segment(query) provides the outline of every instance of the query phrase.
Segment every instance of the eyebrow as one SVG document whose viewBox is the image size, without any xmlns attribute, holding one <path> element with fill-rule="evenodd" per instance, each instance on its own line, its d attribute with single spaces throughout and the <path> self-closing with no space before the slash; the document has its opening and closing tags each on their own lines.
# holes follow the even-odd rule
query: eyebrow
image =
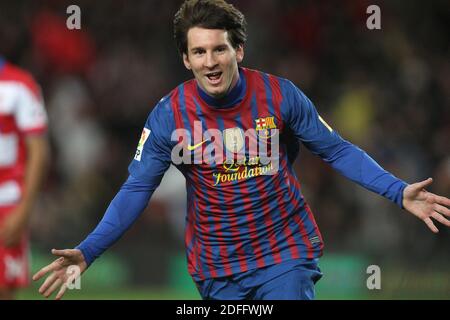
<svg viewBox="0 0 450 320">
<path fill-rule="evenodd" d="M 194 52 L 198 50 L 203 50 L 207 51 L 206 50 L 204 47 L 198 46 L 200 47 L 195 47 L 190 49 L 191 52 Z M 213 50 L 216 49 L 220 48 L 224 48 L 228 47 L 227 44 L 223 43 L 224 44 L 220 44 L 214 47 Z"/>
</svg>

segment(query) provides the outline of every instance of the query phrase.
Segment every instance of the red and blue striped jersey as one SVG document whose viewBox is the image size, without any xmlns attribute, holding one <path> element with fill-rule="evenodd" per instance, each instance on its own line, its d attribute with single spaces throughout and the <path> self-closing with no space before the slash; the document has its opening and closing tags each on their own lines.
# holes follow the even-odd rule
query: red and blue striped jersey
<svg viewBox="0 0 450 320">
<path fill-rule="evenodd" d="M 218 100 L 207 96 L 198 86 L 194 79 L 181 84 L 159 102 L 150 114 L 141 137 L 136 155 L 129 168 L 130 175 L 139 180 L 158 185 L 164 173 L 173 161 L 173 150 L 180 141 L 173 133 L 178 129 L 188 133 L 188 150 L 193 153 L 204 151 L 212 144 L 212 139 L 205 139 L 204 133 L 213 130 L 224 133 L 226 141 L 227 133 L 251 131 L 262 132 L 269 129 L 277 129 L 279 136 L 278 165 L 261 164 L 244 142 L 244 161 L 237 163 L 210 163 L 206 162 L 176 163 L 176 167 L 185 175 L 188 201 L 186 216 L 185 242 L 189 271 L 195 280 L 226 276 L 294 259 L 312 259 L 322 255 L 323 240 L 312 213 L 302 194 L 301 186 L 292 166 L 299 150 L 300 142 L 350 179 L 373 191 L 385 196 L 401 206 L 404 183 L 381 168 L 363 151 L 340 137 L 318 114 L 312 102 L 291 81 L 251 69 L 239 68 L 240 78 L 238 83 L 224 99 Z M 222 141 L 226 149 L 234 144 Z M 263 173 L 271 170 L 271 174 Z"/>
</svg>

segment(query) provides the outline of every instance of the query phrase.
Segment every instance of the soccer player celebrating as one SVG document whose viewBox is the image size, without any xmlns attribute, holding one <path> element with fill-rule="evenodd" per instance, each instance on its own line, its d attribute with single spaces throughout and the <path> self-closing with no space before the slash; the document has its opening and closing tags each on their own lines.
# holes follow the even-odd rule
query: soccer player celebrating
<svg viewBox="0 0 450 320">
<path fill-rule="evenodd" d="M 161 100 L 150 114 L 143 130 L 135 156 L 129 167 L 129 177 L 109 206 L 102 220 L 92 233 L 74 249 L 51 251 L 59 258 L 35 274 L 34 281 L 50 273 L 38 291 L 47 297 L 58 288 L 57 299 L 61 298 L 67 287 L 67 267 L 75 264 L 82 273 L 129 228 L 146 206 L 170 164 L 175 164 L 185 177 L 188 197 L 186 220 L 185 244 L 189 271 L 203 299 L 314 299 L 314 283 L 322 276 L 317 259 L 322 255 L 323 241 L 313 215 L 302 195 L 300 186 L 292 166 L 301 142 L 340 173 L 364 187 L 385 197 L 424 221 L 433 232 L 438 232 L 432 218 L 447 226 L 450 222 L 443 215 L 450 216 L 450 200 L 426 191 L 431 179 L 409 185 L 383 169 L 362 150 L 340 137 L 318 114 L 313 104 L 300 89 L 288 80 L 239 66 L 244 57 L 244 44 L 246 40 L 246 22 L 243 14 L 234 7 L 222 0 L 186 0 L 174 18 L 174 36 L 185 67 L 193 72 L 195 78 L 180 85 Z M 260 153 L 265 143 L 274 147 L 264 158 Z"/>
<path fill-rule="evenodd" d="M 47 119 L 43 104 L 39 87 L 27 72 L 7 62 L 0 55 L 0 299 L 14 299 L 14 289 L 28 285 L 29 279 L 27 228 L 31 213 L 42 178 L 48 155 L 48 144 L 45 135 Z"/>
</svg>

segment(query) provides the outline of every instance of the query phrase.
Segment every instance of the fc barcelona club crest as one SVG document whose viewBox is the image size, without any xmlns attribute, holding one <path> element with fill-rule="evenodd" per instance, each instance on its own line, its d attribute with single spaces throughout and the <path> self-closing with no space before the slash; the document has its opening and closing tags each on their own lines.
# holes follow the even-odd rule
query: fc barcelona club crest
<svg viewBox="0 0 450 320">
<path fill-rule="evenodd" d="M 224 142 L 226 149 L 234 153 L 238 152 L 243 148 L 244 144 L 244 136 L 243 131 L 241 128 L 235 127 L 233 128 L 229 128 L 224 130 L 223 133 L 224 138 Z"/>
<path fill-rule="evenodd" d="M 255 121 L 256 125 L 256 131 L 259 137 L 264 138 L 269 138 L 273 136 L 276 132 L 276 130 L 269 130 L 272 129 L 277 129 L 274 119 L 273 115 L 272 117 L 257 118 Z"/>
</svg>

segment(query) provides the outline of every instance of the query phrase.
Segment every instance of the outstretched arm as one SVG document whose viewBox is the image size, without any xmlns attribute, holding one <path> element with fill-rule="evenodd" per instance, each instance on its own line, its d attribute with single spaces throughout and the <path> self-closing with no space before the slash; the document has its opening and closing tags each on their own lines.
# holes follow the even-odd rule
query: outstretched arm
<svg viewBox="0 0 450 320">
<path fill-rule="evenodd" d="M 50 273 L 39 292 L 48 298 L 57 288 L 61 286 L 57 299 L 61 298 L 64 293 L 67 279 L 66 272 L 71 263 L 80 266 L 81 272 L 87 269 L 94 260 L 117 241 L 136 220 L 148 204 L 152 194 L 159 184 L 171 161 L 171 136 L 174 126 L 170 105 L 167 99 L 162 99 L 152 112 L 148 118 L 140 139 L 135 157 L 129 167 L 130 176 L 110 204 L 103 218 L 93 232 L 78 246 L 74 249 L 60 250 L 53 250 L 52 253 L 63 257 L 63 259 L 59 258 L 39 271 L 32 279 L 37 280 L 47 273 Z"/>
<path fill-rule="evenodd" d="M 147 205 L 150 198 L 159 183 L 150 184 L 142 182 L 130 176 L 110 204 L 103 218 L 92 233 L 78 246 L 74 249 L 58 250 L 52 250 L 52 253 L 60 257 L 42 269 L 33 276 L 33 280 L 38 280 L 49 272 L 49 275 L 38 291 L 46 297 L 48 297 L 60 286 L 60 290 L 56 298 L 60 299 L 63 295 L 68 284 L 67 280 L 74 280 L 69 278 L 67 272 L 69 265 L 77 265 L 80 269 L 79 275 L 87 269 L 92 262 L 117 241 L 136 220 Z"/>
<path fill-rule="evenodd" d="M 336 170 L 347 178 L 369 190 L 383 196 L 402 207 L 403 190 L 407 185 L 407 183 L 396 177 L 384 169 L 362 149 L 345 140 L 321 118 L 312 102 L 307 98 L 305 94 L 289 82 L 284 82 L 284 88 L 287 98 L 282 107 L 283 117 L 288 127 L 293 131 L 296 136 L 311 152 L 319 156 Z"/>
<path fill-rule="evenodd" d="M 297 136 L 314 154 L 318 155 L 335 169 L 349 179 L 374 192 L 387 198 L 425 222 L 434 233 L 439 232 L 431 218 L 445 225 L 450 227 L 450 221 L 443 216 L 450 217 L 450 199 L 428 192 L 424 188 L 432 183 L 431 177 L 424 181 L 408 185 L 408 184 L 385 170 L 372 159 L 367 153 L 339 136 L 318 114 L 312 102 L 297 88 L 292 83 L 284 82 L 284 89 L 287 93 L 288 98 L 284 109 L 284 119 Z"/>
<path fill-rule="evenodd" d="M 446 218 L 444 216 L 450 217 L 450 210 L 446 207 L 450 207 L 450 199 L 432 193 L 425 190 L 425 187 L 429 186 L 433 181 L 432 177 L 417 183 L 408 185 L 404 190 L 403 195 L 403 208 L 425 222 L 432 232 L 437 233 L 438 229 L 433 222 L 431 218 L 432 218 L 450 228 L 450 221 Z"/>
</svg>

